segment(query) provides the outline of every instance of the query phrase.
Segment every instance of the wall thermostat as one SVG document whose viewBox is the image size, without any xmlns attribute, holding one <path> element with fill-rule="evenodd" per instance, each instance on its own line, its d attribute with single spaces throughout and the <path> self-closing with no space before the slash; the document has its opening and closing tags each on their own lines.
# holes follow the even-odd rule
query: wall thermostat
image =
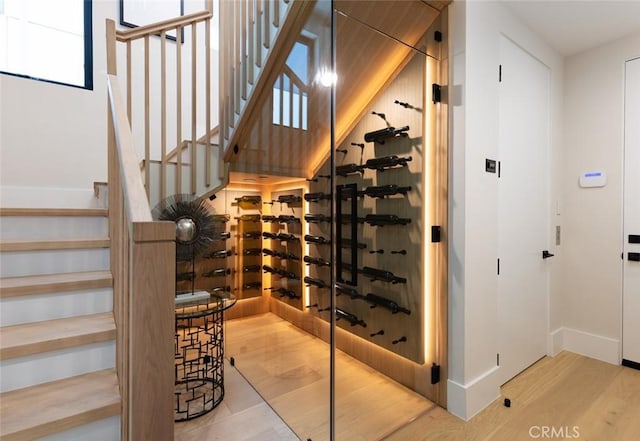
<svg viewBox="0 0 640 441">
<path fill-rule="evenodd" d="M 603 187 L 606 185 L 606 173 L 603 171 L 594 171 L 582 173 L 579 179 L 579 185 L 584 188 Z"/>
</svg>

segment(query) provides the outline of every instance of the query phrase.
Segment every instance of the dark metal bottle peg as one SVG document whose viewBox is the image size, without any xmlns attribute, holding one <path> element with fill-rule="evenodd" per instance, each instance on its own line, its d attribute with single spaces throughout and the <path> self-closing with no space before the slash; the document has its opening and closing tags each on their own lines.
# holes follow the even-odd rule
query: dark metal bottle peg
<svg viewBox="0 0 640 441">
<path fill-rule="evenodd" d="M 319 305 L 316 302 L 315 304 L 305 306 L 307 307 L 305 308 L 318 308 Z"/>
<path fill-rule="evenodd" d="M 382 329 L 374 333 L 372 333 L 371 332 L 370 337 L 374 337 L 380 335 L 384 335 L 384 330 Z"/>
<path fill-rule="evenodd" d="M 401 338 L 392 341 L 392 344 L 397 344 L 401 342 L 406 342 L 407 340 L 406 336 L 402 336 Z"/>
<path fill-rule="evenodd" d="M 409 103 L 400 101 L 398 100 L 394 100 L 394 103 L 399 105 L 405 108 L 414 108 Z"/>
<path fill-rule="evenodd" d="M 387 121 L 386 116 L 384 113 L 381 113 L 373 111 L 371 113 L 374 115 L 378 116 L 385 122 L 387 127 L 391 127 L 390 123 Z"/>
<path fill-rule="evenodd" d="M 404 250 L 397 250 L 391 251 L 391 254 L 397 254 L 406 255 L 407 253 L 407 251 L 403 249 Z"/>
<path fill-rule="evenodd" d="M 371 254 L 384 254 L 384 250 L 383 249 L 379 249 L 377 250 L 372 250 L 368 252 Z"/>
</svg>

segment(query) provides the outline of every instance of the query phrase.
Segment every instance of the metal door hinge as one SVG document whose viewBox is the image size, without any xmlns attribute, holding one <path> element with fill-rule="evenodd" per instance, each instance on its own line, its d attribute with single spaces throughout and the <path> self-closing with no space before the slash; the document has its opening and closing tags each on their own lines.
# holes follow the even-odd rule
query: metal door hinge
<svg viewBox="0 0 640 441">
<path fill-rule="evenodd" d="M 431 242 L 433 243 L 437 243 L 441 242 L 441 227 L 439 226 L 432 226 L 431 229 Z"/>
<path fill-rule="evenodd" d="M 431 384 L 437 384 L 440 380 L 440 366 L 435 363 L 433 363 L 431 369 Z"/>
<path fill-rule="evenodd" d="M 433 83 L 432 86 L 432 102 L 437 103 L 441 102 L 441 87 L 439 84 Z"/>
</svg>

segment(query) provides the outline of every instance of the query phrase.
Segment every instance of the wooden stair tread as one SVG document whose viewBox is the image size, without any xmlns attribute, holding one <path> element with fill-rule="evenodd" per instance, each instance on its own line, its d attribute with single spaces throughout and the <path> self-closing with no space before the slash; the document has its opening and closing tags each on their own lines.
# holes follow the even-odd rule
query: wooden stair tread
<svg viewBox="0 0 640 441">
<path fill-rule="evenodd" d="M 108 209 L 83 209 L 61 208 L 0 208 L 0 216 L 41 216 L 62 217 L 67 216 L 90 217 L 96 216 L 103 217 L 108 217 Z"/>
<path fill-rule="evenodd" d="M 108 238 L 89 238 L 85 239 L 53 240 L 18 240 L 4 241 L 0 243 L 0 251 L 6 252 L 25 251 L 60 250 L 85 249 L 104 248 L 108 248 L 110 243 Z"/>
<path fill-rule="evenodd" d="M 59 292 L 84 290 L 85 289 L 107 288 L 112 286 L 112 277 L 111 272 L 107 270 L 101 271 L 76 272 L 68 273 L 60 273 L 45 275 L 40 275 L 0 278 L 0 298 L 43 294 Z"/>
<path fill-rule="evenodd" d="M 116 331 L 112 312 L 87 315 L 22 324 L 0 328 L 0 360 L 9 359 L 82 345 L 107 341 L 115 339 Z"/>
<path fill-rule="evenodd" d="M 115 369 L 107 369 L 0 394 L 0 438 L 4 441 L 30 440 L 66 430 L 95 421 L 120 414 L 120 396 L 118 390 L 118 381 Z"/>
</svg>

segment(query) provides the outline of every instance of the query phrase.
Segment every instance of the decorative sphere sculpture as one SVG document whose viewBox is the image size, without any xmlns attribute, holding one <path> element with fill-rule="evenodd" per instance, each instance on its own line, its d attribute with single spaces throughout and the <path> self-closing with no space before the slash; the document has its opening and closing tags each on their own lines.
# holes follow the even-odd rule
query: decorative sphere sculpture
<svg viewBox="0 0 640 441">
<path fill-rule="evenodd" d="M 195 240 L 197 235 L 197 228 L 196 224 L 193 219 L 189 218 L 182 218 L 176 221 L 176 237 L 178 241 L 183 243 L 187 243 L 191 242 Z"/>
</svg>

